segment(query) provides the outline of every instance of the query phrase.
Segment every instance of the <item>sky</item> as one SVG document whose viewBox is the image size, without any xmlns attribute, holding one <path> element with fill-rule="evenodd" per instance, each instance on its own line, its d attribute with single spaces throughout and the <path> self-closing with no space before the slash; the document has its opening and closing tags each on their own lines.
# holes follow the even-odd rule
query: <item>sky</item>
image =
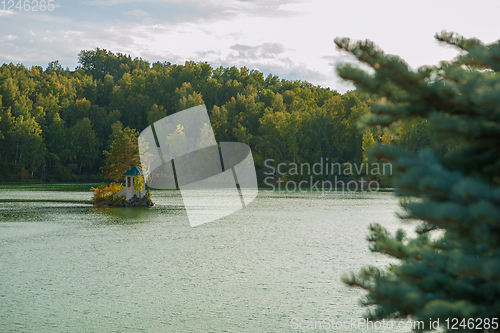
<svg viewBox="0 0 500 333">
<path fill-rule="evenodd" d="M 37 1 L 23 0 L 19 7 L 19 0 L 0 1 L 0 63 L 22 63 L 28 67 L 36 65 L 46 68 L 49 62 L 58 60 L 64 68 L 75 69 L 78 65 L 78 52 L 98 48 L 142 58 L 152 63 L 160 60 L 183 65 L 185 61 L 208 62 L 214 67 L 242 66 L 291 80 L 301 80 L 342 92 L 353 88 L 335 74 L 335 66 L 346 61 L 354 61 L 351 57 L 337 50 L 333 42 L 335 37 L 346 37 L 356 40 L 370 39 L 386 52 L 400 56 L 414 69 L 424 65 L 436 65 L 443 60 L 450 60 L 459 53 L 456 49 L 440 44 L 433 38 L 435 34 L 443 30 L 455 32 L 466 37 L 476 37 L 488 44 L 500 40 L 500 2 L 496 0 L 465 1 L 461 0 L 432 1 L 352 0 L 200 0 L 94 0 L 80 1 L 60 0 L 38 1 L 38 7 L 32 8 Z M 49 6 L 43 10 L 42 3 Z"/>
</svg>

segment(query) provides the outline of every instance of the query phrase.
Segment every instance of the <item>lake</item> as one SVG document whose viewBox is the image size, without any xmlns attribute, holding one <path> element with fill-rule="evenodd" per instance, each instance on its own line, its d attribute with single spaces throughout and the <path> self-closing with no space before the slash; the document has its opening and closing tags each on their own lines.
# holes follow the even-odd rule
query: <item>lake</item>
<svg viewBox="0 0 500 333">
<path fill-rule="evenodd" d="M 88 203 L 91 198 L 90 185 L 0 185 L 0 332 L 334 332 L 353 332 L 349 329 L 296 329 L 295 323 L 308 320 L 357 320 L 366 311 L 358 303 L 364 291 L 347 287 L 339 280 L 342 274 L 357 270 L 366 265 L 385 266 L 389 260 L 368 250 L 367 227 L 372 222 L 379 222 L 391 231 L 401 227 L 412 231 L 412 226 L 399 221 L 394 212 L 399 210 L 398 201 L 390 190 L 371 193 L 271 192 L 261 189 L 258 197 L 247 207 L 225 218 L 193 228 L 189 224 L 180 193 L 176 191 L 153 191 L 152 198 L 156 205 L 152 208 L 116 208 L 94 207 Z"/>
</svg>

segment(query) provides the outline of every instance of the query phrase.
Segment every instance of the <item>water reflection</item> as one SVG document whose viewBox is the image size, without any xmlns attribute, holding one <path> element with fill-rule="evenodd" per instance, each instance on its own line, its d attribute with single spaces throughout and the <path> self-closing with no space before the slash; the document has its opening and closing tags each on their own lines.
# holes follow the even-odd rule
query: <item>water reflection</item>
<svg viewBox="0 0 500 333">
<path fill-rule="evenodd" d="M 155 214 L 152 210 L 152 207 L 113 207 L 93 206 L 91 210 L 93 214 L 100 216 L 94 221 L 98 224 L 139 224 L 146 223 L 150 222 Z"/>
</svg>

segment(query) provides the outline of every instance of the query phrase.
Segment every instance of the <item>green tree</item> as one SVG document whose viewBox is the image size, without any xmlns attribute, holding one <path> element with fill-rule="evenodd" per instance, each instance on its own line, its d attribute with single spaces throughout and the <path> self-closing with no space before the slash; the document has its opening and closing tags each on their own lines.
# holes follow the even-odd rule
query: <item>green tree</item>
<svg viewBox="0 0 500 333">
<path fill-rule="evenodd" d="M 99 143 L 98 141 L 90 119 L 86 117 L 77 121 L 75 125 L 71 128 L 70 132 L 72 136 L 72 149 L 74 152 L 74 159 L 79 167 L 79 173 L 81 173 L 83 166 L 91 167 L 97 158 Z"/>
<path fill-rule="evenodd" d="M 260 120 L 261 125 L 260 132 L 266 134 L 256 138 L 259 145 L 264 145 L 269 148 L 272 155 L 276 161 L 285 162 L 291 162 L 295 163 L 297 159 L 297 136 L 300 131 L 302 118 L 300 113 L 296 112 L 292 113 L 286 112 L 278 112 L 274 113 L 270 112 L 266 113 Z"/>
<path fill-rule="evenodd" d="M 178 100 L 176 111 L 180 111 L 186 109 L 196 106 L 204 104 L 203 99 L 200 93 L 196 92 L 192 87 L 190 83 L 184 82 L 181 87 L 176 89 L 175 92 L 176 99 Z"/>
<path fill-rule="evenodd" d="M 214 132 L 217 142 L 230 141 L 231 136 L 229 135 L 228 130 L 229 130 L 228 115 L 227 109 L 223 105 L 222 107 L 214 106 L 210 115 L 210 119 Z"/>
<path fill-rule="evenodd" d="M 363 162 L 368 162 L 367 151 L 376 143 L 374 138 L 372 132 L 368 130 L 367 129 L 363 135 L 363 141 L 362 145 L 363 153 Z"/>
<path fill-rule="evenodd" d="M 134 166 L 140 167 L 140 160 L 138 146 L 138 132 L 135 130 L 128 127 L 123 129 L 121 123 L 117 122 L 113 127 L 113 131 L 110 137 L 111 142 L 107 151 L 104 151 L 104 155 L 106 156 L 105 163 L 101 170 L 105 178 L 115 181 L 123 181 L 123 174 Z"/>
<path fill-rule="evenodd" d="M 384 145 L 375 149 L 374 156 L 393 161 L 395 174 L 393 180 L 397 196 L 405 198 L 403 206 L 406 210 L 405 218 L 420 220 L 416 237 L 408 237 L 402 229 L 392 234 L 378 224 L 371 225 L 369 238 L 371 251 L 383 253 L 399 261 L 385 269 L 366 267 L 359 273 L 344 277 L 344 283 L 365 289 L 368 293 L 363 303 L 371 309 L 367 316 L 372 320 L 386 318 L 405 318 L 424 321 L 426 330 L 430 330 L 429 321 L 440 320 L 441 328 L 448 332 L 470 331 L 500 331 L 492 325 L 491 319 L 500 317 L 498 302 L 500 298 L 500 149 L 500 42 L 486 46 L 476 39 L 467 39 L 443 32 L 435 37 L 439 41 L 459 48 L 461 55 L 450 62 L 443 62 L 437 67 L 422 67 L 415 71 L 398 57 L 385 54 L 369 41 L 352 44 L 348 39 L 335 39 L 339 48 L 352 54 L 373 70 L 370 74 L 352 65 L 343 65 L 337 69 L 340 76 L 351 81 L 361 90 L 381 97 L 380 102 L 372 106 L 372 113 L 364 122 L 370 126 L 387 126 L 397 121 L 422 118 L 427 120 L 429 129 L 438 141 L 462 140 L 466 143 L 444 157 L 428 148 L 414 154 L 400 147 Z M 446 319 L 457 318 L 459 323 L 464 322 L 466 326 L 457 326 L 458 330 L 447 326 Z M 477 330 L 467 328 L 471 319 L 476 325 L 482 320 L 482 328 Z"/>
<path fill-rule="evenodd" d="M 159 107 L 157 104 L 153 104 L 153 105 L 147 115 L 147 119 L 149 124 L 153 124 L 157 121 L 167 116 L 167 113 L 165 109 L 160 105 Z"/>
<path fill-rule="evenodd" d="M 44 156 L 46 149 L 42 136 L 42 130 L 33 117 L 28 117 L 26 118 L 22 115 L 21 115 L 14 120 L 13 135 L 15 143 L 15 154 L 14 163 L 15 167 L 21 170 L 25 169 L 30 172 L 32 179 L 36 171 L 37 172 L 41 172 L 40 168 L 43 167 L 44 161 Z"/>
<path fill-rule="evenodd" d="M 151 67 L 147 61 L 102 49 L 81 51 L 78 56 L 80 67 L 73 72 L 61 67 L 58 61 L 51 62 L 44 71 L 39 65 L 29 69 L 22 65 L 6 64 L 0 66 L 0 136 L 0 174 L 3 179 L 29 178 L 29 172 L 40 172 L 46 179 L 59 181 L 85 179 L 88 174 L 96 174 L 104 163 L 104 155 L 98 152 L 113 131 L 113 124 L 121 121 L 121 126 L 140 131 L 154 121 L 184 109 L 206 103 L 217 141 L 238 141 L 250 143 L 257 167 L 267 158 L 286 161 L 318 162 L 321 157 L 340 162 L 358 162 L 363 158 L 362 133 L 356 126 L 357 119 L 367 112 L 374 97 L 353 92 L 342 94 L 302 81 L 289 81 L 270 75 L 266 78 L 259 71 L 233 67 L 213 69 L 208 63 L 187 62 L 181 66 L 168 63 L 155 63 Z M 460 141 L 437 145 L 433 135 L 428 136 L 427 123 L 414 125 L 403 122 L 397 126 L 393 136 L 386 135 L 383 141 L 417 149 L 430 145 L 439 149 L 441 155 L 460 147 Z M 27 158 L 31 151 L 29 139 L 39 137 L 46 149 L 32 150 L 36 160 Z M 24 138 L 18 134 L 32 126 L 33 133 Z M 373 132 L 375 141 L 379 141 L 383 133 L 379 130 Z M 36 157 L 45 150 L 44 157 Z"/>
<path fill-rule="evenodd" d="M 6 172 L 7 167 L 8 163 L 8 159 L 12 148 L 12 144 L 11 140 L 12 138 L 11 133 L 14 126 L 14 119 L 12 116 L 10 109 L 2 106 L 2 99 L 0 95 L 0 155 L 2 156 L 0 160 L 0 166 L 2 166 L 3 171 Z"/>
</svg>

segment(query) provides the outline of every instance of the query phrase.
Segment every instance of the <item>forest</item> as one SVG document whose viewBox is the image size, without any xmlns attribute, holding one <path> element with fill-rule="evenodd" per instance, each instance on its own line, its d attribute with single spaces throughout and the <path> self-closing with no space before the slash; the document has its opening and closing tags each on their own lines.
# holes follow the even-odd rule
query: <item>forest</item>
<svg viewBox="0 0 500 333">
<path fill-rule="evenodd" d="M 397 145 L 414 152 L 426 147 L 432 147 L 442 155 L 454 149 L 452 144 L 437 144 L 424 119 L 415 119 L 394 123 L 391 128 L 360 128 L 357 124 L 360 119 L 370 114 L 371 105 L 378 100 L 377 96 L 350 91 L 343 94 L 302 81 L 290 81 L 243 67 L 213 68 L 207 63 L 186 62 L 182 65 L 147 61 L 102 49 L 82 50 L 78 55 L 79 66 L 73 71 L 62 68 L 58 61 L 53 61 L 44 69 L 40 65 L 28 68 L 21 64 L 3 64 L 0 69 L 0 182 L 40 182 L 105 181 L 101 172 L 114 130 L 123 128 L 140 132 L 155 121 L 178 111 L 202 104 L 206 105 L 217 141 L 238 141 L 251 145 L 258 177 L 262 183 L 266 160 L 272 159 L 275 163 L 314 163 L 327 159 L 332 163 L 361 163 L 366 160 L 366 150 L 376 143 Z"/>
</svg>

